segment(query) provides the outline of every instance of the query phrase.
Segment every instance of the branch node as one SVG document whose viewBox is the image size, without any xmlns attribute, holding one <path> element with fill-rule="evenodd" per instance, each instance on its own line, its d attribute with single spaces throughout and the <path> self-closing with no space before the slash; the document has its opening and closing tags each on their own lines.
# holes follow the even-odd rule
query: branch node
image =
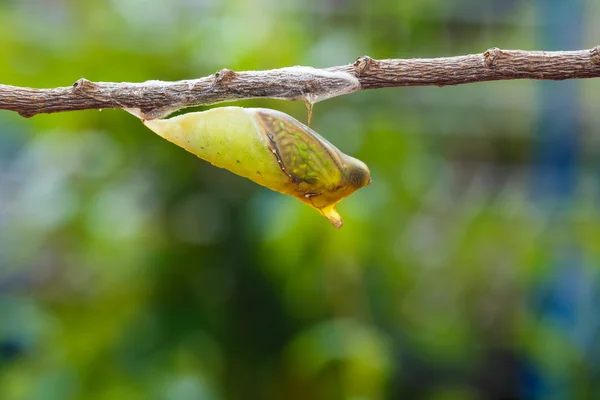
<svg viewBox="0 0 600 400">
<path fill-rule="evenodd" d="M 237 75 L 237 73 L 231 70 L 224 68 L 215 73 L 214 78 L 215 76 L 215 83 L 220 84 L 225 84 L 231 82 Z"/>
<path fill-rule="evenodd" d="M 370 57 L 365 55 L 365 56 L 358 57 L 354 63 L 353 64 L 357 76 L 361 76 L 367 72 L 368 72 L 370 68 L 374 66 L 376 62 Z"/>
<path fill-rule="evenodd" d="M 72 86 L 73 86 L 73 91 L 76 93 L 80 93 L 85 92 L 92 89 L 96 89 L 97 88 L 96 84 L 84 78 L 81 78 L 75 82 Z"/>
<path fill-rule="evenodd" d="M 596 46 L 590 50 L 590 56 L 592 63 L 596 65 L 600 65 L 600 46 Z"/>
<path fill-rule="evenodd" d="M 495 47 L 487 50 L 483 53 L 484 59 L 484 64 L 486 68 L 490 68 L 494 66 L 496 61 L 501 54 L 501 50 L 499 48 Z"/>
</svg>

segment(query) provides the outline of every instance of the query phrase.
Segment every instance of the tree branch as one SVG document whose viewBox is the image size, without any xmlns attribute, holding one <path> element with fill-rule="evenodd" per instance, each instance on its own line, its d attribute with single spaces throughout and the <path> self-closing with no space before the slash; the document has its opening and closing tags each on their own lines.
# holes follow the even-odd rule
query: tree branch
<svg viewBox="0 0 600 400">
<path fill-rule="evenodd" d="M 558 80 L 600 77 L 600 46 L 587 50 L 550 52 L 490 49 L 483 53 L 452 57 L 425 59 L 398 59 L 374 60 L 367 56 L 358 58 L 353 64 L 322 69 L 307 67 L 293 67 L 262 71 L 233 72 L 224 68 L 213 75 L 197 79 L 172 82 L 154 81 L 139 83 L 121 83 L 93 82 L 81 78 L 71 86 L 51 89 L 34 89 L 0 84 L 0 109 L 14 111 L 27 118 L 37 114 L 88 109 L 123 108 L 143 119 L 160 118 L 182 108 L 252 98 L 274 98 L 288 100 L 302 100 L 311 104 L 333 97 L 361 90 L 405 86 L 445 86 L 487 81 L 523 79 Z"/>
</svg>

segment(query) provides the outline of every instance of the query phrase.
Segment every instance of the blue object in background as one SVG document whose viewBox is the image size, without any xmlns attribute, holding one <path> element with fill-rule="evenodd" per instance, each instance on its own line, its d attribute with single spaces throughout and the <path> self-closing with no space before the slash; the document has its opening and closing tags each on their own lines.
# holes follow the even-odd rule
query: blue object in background
<svg viewBox="0 0 600 400">
<path fill-rule="evenodd" d="M 559 82 L 545 81 L 539 83 L 539 104 L 540 108 L 537 133 L 538 153 L 537 175 L 534 184 L 535 195 L 540 199 L 553 199 L 567 201 L 575 191 L 577 168 L 579 139 L 581 130 L 579 110 L 581 93 L 579 80 Z M 566 2 L 561 0 L 538 0 L 538 9 L 542 26 L 539 43 L 544 50 L 565 50 L 581 48 L 581 29 L 584 12 L 583 0 L 574 0 Z"/>
<path fill-rule="evenodd" d="M 598 334 L 598 307 L 593 301 L 600 291 L 592 269 L 585 263 L 586 258 L 577 242 L 573 240 L 561 240 L 558 245 L 548 251 L 553 251 L 552 273 L 539 283 L 532 306 L 532 312 L 544 327 L 553 331 L 550 336 L 556 338 L 560 344 L 560 348 L 544 344 L 548 332 L 539 331 L 538 350 L 542 349 L 545 366 L 533 364 L 524 374 L 524 393 L 531 399 L 546 399 L 579 398 L 582 394 L 571 367 L 574 359 L 584 359 L 584 368 L 593 366 L 596 362 L 586 354 L 593 354 L 594 340 L 589 340 Z M 579 149 L 582 126 L 580 111 L 581 93 L 581 81 L 539 82 L 539 118 L 537 123 L 536 162 L 533 183 L 534 198 L 540 209 L 547 214 L 548 228 L 568 238 L 576 235 L 563 216 L 576 194 L 580 153 Z M 539 47 L 545 50 L 569 50 L 582 48 L 582 26 L 585 10 L 584 1 L 538 0 L 537 5 L 542 27 L 539 38 Z M 562 367 L 556 368 L 557 360 Z M 597 311 L 589 313 L 590 308 Z"/>
</svg>

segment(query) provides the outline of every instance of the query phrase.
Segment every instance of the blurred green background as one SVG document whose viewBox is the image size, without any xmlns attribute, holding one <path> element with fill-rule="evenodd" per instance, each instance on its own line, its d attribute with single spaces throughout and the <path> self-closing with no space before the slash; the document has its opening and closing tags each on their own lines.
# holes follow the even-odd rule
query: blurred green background
<svg viewBox="0 0 600 400">
<path fill-rule="evenodd" d="M 341 96 L 316 105 L 311 126 L 343 151 L 364 160 L 371 168 L 374 183 L 344 201 L 338 209 L 346 222 L 339 232 L 308 206 L 212 166 L 156 136 L 122 110 L 94 110 L 21 118 L 16 113 L 0 112 L 0 399 L 353 399 L 600 399 L 600 262 L 599 81 L 572 82 L 513 81 L 445 87 L 386 89 Z M 592 0 L 371 0 L 224 0 L 0 0 L 0 83 L 36 87 L 68 86 L 81 77 L 98 81 L 176 80 L 206 76 L 224 67 L 234 70 L 267 69 L 295 65 L 323 67 L 350 63 L 365 54 L 375 58 L 437 57 L 481 52 L 490 47 L 550 50 L 588 48 L 600 43 L 600 4 Z M 305 104 L 255 99 L 234 104 L 275 108 L 306 122 Z"/>
</svg>

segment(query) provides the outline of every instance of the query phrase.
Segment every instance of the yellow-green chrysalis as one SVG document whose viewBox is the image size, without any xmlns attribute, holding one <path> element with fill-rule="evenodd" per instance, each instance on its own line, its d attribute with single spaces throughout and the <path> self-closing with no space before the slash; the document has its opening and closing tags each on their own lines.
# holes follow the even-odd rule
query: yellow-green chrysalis
<svg viewBox="0 0 600 400">
<path fill-rule="evenodd" d="M 218 167 L 224 168 L 275 191 L 290 195 L 315 208 L 337 228 L 341 227 L 343 221 L 334 208 L 343 198 L 371 182 L 369 169 L 363 162 L 343 153 L 311 129 L 288 115 L 272 109 L 231 107 L 221 107 L 202 112 L 187 113 L 170 119 L 145 120 L 144 124 L 160 136 Z"/>
</svg>

